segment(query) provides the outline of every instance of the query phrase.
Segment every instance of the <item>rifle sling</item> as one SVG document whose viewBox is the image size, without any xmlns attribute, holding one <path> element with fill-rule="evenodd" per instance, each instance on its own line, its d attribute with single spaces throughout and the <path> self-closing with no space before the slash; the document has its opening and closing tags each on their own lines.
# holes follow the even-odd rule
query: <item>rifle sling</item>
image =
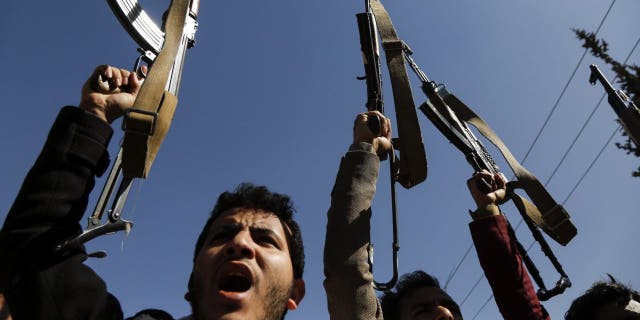
<svg viewBox="0 0 640 320">
<path fill-rule="evenodd" d="M 397 124 L 398 134 L 401 139 L 395 146 L 400 152 L 398 181 L 406 188 L 414 186 L 425 180 L 427 176 L 427 164 L 426 155 L 422 139 L 415 105 L 405 64 L 404 52 L 406 45 L 398 37 L 387 12 L 379 0 L 371 0 L 370 5 L 376 20 L 376 24 L 382 40 L 382 44 L 385 54 L 392 87 Z"/>
<path fill-rule="evenodd" d="M 171 93 L 165 90 L 183 36 L 183 32 L 189 8 L 190 0 L 172 0 L 165 23 L 165 37 L 162 49 L 153 63 L 133 105 L 125 114 L 123 121 L 123 129 L 125 133 L 123 144 L 123 157 L 122 161 L 123 175 L 132 178 L 146 178 L 152 164 L 168 130 L 174 114 L 177 103 L 177 97 Z"/>
<path fill-rule="evenodd" d="M 531 200 L 533 204 L 517 195 L 513 194 L 513 197 L 518 197 L 517 201 L 522 201 L 523 205 L 518 207 L 518 209 L 524 208 L 528 217 L 552 238 L 560 244 L 565 245 L 577 234 L 577 230 L 571 221 L 568 214 L 561 205 L 556 202 L 543 185 L 536 177 L 519 163 L 496 133 L 490 128 L 488 124 L 453 94 L 450 94 L 444 97 L 444 100 L 462 121 L 469 123 L 478 129 L 478 131 L 494 145 L 498 148 L 518 179 L 509 183 L 509 189 L 516 188 L 520 188 L 524 190 Z"/>
</svg>

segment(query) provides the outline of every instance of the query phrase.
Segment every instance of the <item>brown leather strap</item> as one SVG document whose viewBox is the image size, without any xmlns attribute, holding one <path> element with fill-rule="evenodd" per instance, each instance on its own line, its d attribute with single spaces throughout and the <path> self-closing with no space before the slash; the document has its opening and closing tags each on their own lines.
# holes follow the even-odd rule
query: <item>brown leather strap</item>
<svg viewBox="0 0 640 320">
<path fill-rule="evenodd" d="M 123 120 L 123 128 L 125 132 L 123 144 L 123 158 L 122 163 L 123 175 L 130 178 L 146 178 L 160 146 L 169 128 L 177 103 L 177 97 L 165 90 L 183 36 L 183 32 L 189 8 L 189 0 L 173 0 L 165 22 L 165 37 L 163 47 L 153 64 L 141 88 L 132 108 L 127 111 Z"/>
<path fill-rule="evenodd" d="M 398 37 L 387 12 L 379 0 L 371 0 L 370 5 L 376 20 L 376 24 L 382 40 L 382 45 L 384 49 L 392 87 L 397 124 L 397 128 L 400 140 L 394 140 L 394 147 L 400 151 L 399 168 L 399 175 L 398 180 L 405 188 L 409 188 L 425 180 L 427 176 L 427 163 L 425 150 L 421 135 L 416 109 L 406 68 L 404 54 L 405 44 Z"/>
<path fill-rule="evenodd" d="M 516 176 L 517 180 L 509 184 L 512 188 L 521 188 L 527 193 L 533 204 L 518 195 L 514 201 L 523 203 L 521 207 L 526 209 L 526 215 L 548 235 L 560 244 L 565 245 L 577 234 L 577 230 L 571 221 L 568 214 L 561 205 L 556 202 L 539 180 L 519 163 L 496 133 L 474 112 L 453 94 L 449 94 L 443 98 L 446 104 L 453 110 L 460 120 L 469 123 L 478 129 L 479 132 L 498 148 Z"/>
</svg>

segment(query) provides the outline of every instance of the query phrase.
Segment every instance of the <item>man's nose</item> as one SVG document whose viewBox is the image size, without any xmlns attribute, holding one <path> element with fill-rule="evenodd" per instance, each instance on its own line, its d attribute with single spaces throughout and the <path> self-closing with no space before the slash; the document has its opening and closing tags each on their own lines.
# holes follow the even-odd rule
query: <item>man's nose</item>
<svg viewBox="0 0 640 320">
<path fill-rule="evenodd" d="M 454 320 L 454 317 L 451 312 L 447 308 L 440 306 L 439 305 L 436 309 L 433 319 L 434 320 Z"/>
<path fill-rule="evenodd" d="M 255 251 L 252 245 L 252 241 L 249 232 L 242 231 L 237 233 L 227 244 L 225 251 L 225 255 L 234 259 L 241 258 L 246 258 L 251 259 L 255 257 Z"/>
</svg>

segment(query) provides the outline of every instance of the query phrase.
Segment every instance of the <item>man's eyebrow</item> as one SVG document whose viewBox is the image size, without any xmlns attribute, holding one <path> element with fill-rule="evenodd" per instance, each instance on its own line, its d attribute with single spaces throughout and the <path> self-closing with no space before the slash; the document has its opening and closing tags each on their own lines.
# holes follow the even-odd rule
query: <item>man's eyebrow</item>
<svg viewBox="0 0 640 320">
<path fill-rule="evenodd" d="M 211 230 L 220 230 L 229 231 L 231 232 L 240 230 L 242 227 L 242 225 L 238 223 L 234 222 L 223 222 L 223 223 L 215 225 L 215 223 L 212 227 Z"/>
<path fill-rule="evenodd" d="M 252 226 L 248 229 L 250 229 L 252 233 L 256 233 L 264 235 L 268 235 L 278 239 L 281 240 L 281 237 L 276 232 L 272 230 L 272 228 L 257 226 Z"/>
</svg>

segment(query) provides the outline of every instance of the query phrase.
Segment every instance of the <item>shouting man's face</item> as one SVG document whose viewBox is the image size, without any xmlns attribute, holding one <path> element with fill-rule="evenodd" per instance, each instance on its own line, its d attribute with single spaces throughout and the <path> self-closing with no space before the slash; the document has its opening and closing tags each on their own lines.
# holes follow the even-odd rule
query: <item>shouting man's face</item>
<svg viewBox="0 0 640 320">
<path fill-rule="evenodd" d="M 261 210 L 242 208 L 233 208 L 222 213 L 211 225 L 208 231 L 206 240 L 196 259 L 187 297 L 192 304 L 193 314 L 197 320 L 228 319 L 255 319 L 276 320 L 281 318 L 287 309 L 295 309 L 304 296 L 304 283 L 302 279 L 294 279 L 292 263 L 288 241 L 290 230 L 272 213 Z"/>
</svg>

